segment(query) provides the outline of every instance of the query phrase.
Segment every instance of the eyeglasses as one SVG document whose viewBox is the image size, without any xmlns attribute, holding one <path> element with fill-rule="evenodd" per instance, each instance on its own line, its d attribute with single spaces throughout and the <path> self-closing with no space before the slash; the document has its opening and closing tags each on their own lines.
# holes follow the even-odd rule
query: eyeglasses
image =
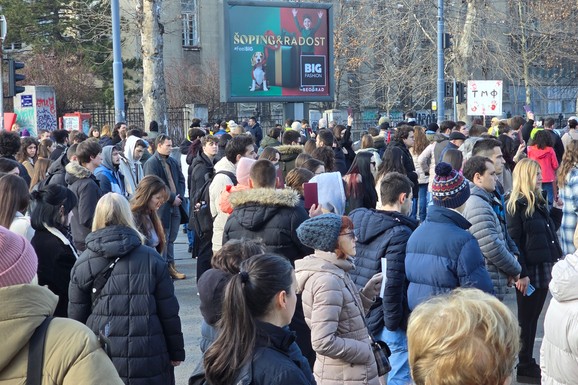
<svg viewBox="0 0 578 385">
<path fill-rule="evenodd" d="M 350 239 L 355 239 L 356 237 L 354 231 L 350 231 L 350 232 L 341 233 L 338 235 L 342 236 L 346 236 L 352 238 Z"/>
</svg>

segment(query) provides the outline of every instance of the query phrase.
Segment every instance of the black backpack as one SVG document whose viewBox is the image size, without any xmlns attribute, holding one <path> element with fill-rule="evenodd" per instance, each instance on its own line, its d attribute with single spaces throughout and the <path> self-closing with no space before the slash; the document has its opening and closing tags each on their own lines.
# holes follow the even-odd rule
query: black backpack
<svg viewBox="0 0 578 385">
<path fill-rule="evenodd" d="M 191 218 L 192 228 L 200 239 L 201 238 L 212 231 L 213 227 L 213 217 L 210 210 L 210 201 L 209 188 L 216 175 L 221 174 L 227 175 L 233 183 L 233 185 L 237 185 L 237 179 L 233 172 L 225 171 L 219 171 L 206 181 L 199 190 L 196 191 L 191 200 Z"/>
</svg>

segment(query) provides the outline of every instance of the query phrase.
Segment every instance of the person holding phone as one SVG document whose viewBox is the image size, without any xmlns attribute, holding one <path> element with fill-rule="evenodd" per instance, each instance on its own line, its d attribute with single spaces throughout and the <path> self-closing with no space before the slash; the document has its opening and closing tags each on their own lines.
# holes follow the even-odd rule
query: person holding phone
<svg viewBox="0 0 578 385">
<path fill-rule="evenodd" d="M 517 292 L 518 318 L 521 329 L 522 348 L 519 354 L 519 363 L 517 367 L 517 381 L 523 383 L 540 383 L 540 367 L 532 356 L 537 325 L 538 320 L 546 299 L 551 278 L 553 264 L 563 255 L 556 232 L 561 225 L 562 215 L 562 203 L 559 199 L 555 199 L 553 208 L 549 211 L 547 201 L 542 190 L 542 174 L 539 162 L 531 159 L 522 159 L 516 166 L 513 173 L 513 189 L 507 205 L 507 225 L 509 234 L 516 244 L 520 252 L 519 262 L 522 268 L 520 278 L 516 283 Z"/>
</svg>

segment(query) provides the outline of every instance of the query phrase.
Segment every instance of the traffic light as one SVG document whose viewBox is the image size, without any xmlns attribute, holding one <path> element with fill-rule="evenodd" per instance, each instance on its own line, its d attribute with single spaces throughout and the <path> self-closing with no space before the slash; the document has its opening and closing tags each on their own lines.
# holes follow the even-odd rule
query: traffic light
<svg viewBox="0 0 578 385">
<path fill-rule="evenodd" d="M 444 85 L 444 97 L 449 98 L 454 97 L 453 92 L 453 82 L 445 82 Z"/>
<path fill-rule="evenodd" d="M 458 82 L 457 85 L 457 95 L 458 99 L 457 103 L 460 104 L 464 102 L 465 102 L 467 94 L 467 89 L 465 84 L 461 82 Z"/>
<path fill-rule="evenodd" d="M 8 97 L 12 97 L 16 95 L 25 91 L 25 89 L 23 86 L 19 86 L 17 83 L 25 80 L 25 76 L 17 72 L 25 67 L 24 63 L 16 61 L 12 59 L 8 59 L 8 81 L 9 85 L 8 90 Z"/>
<path fill-rule="evenodd" d="M 448 33 L 444 33 L 442 47 L 443 49 L 447 49 L 452 47 L 453 46 L 453 42 L 452 41 L 453 37 L 452 35 Z"/>
</svg>

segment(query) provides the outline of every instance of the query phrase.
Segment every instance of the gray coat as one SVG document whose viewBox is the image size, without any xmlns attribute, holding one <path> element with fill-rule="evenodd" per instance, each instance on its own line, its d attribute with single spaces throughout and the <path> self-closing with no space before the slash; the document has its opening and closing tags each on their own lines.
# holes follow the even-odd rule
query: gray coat
<svg viewBox="0 0 578 385">
<path fill-rule="evenodd" d="M 470 182 L 471 195 L 464 208 L 463 215 L 472 225 L 468 230 L 476 239 L 484 256 L 487 268 L 493 283 L 495 295 L 502 301 L 507 291 L 508 277 L 513 277 L 521 273 L 521 267 L 515 256 L 520 254 L 515 244 L 508 234 L 505 222 L 500 220 L 493 207 L 495 205 L 501 205 L 493 195 Z"/>
</svg>

